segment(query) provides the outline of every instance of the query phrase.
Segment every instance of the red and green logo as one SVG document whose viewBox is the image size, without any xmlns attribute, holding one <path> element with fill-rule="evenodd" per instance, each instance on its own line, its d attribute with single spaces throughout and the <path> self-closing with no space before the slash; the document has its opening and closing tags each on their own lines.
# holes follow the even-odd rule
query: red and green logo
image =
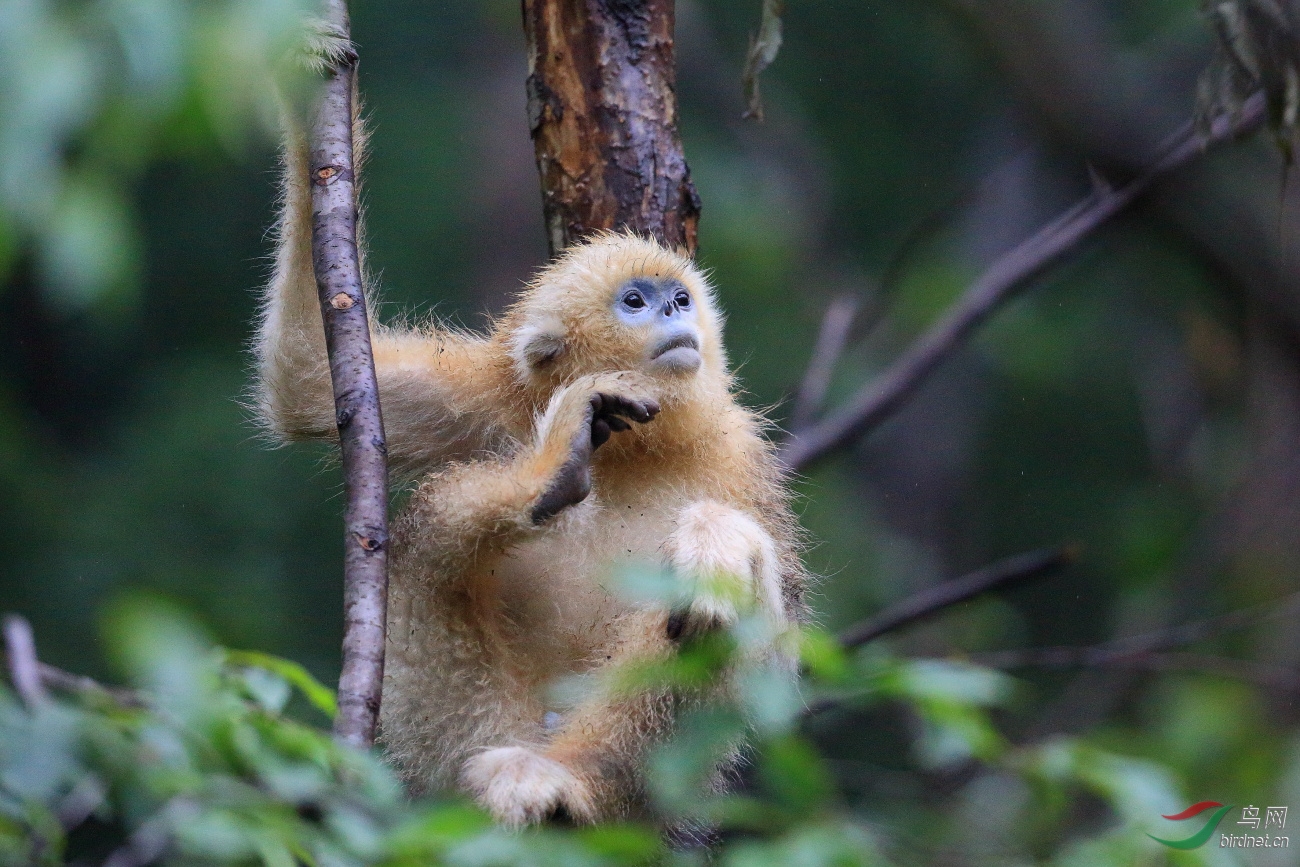
<svg viewBox="0 0 1300 867">
<path fill-rule="evenodd" d="M 1232 809 L 1234 805 L 1225 805 L 1212 801 L 1202 801 L 1191 806 L 1181 812 L 1170 815 L 1163 815 L 1162 818 L 1173 821 L 1181 821 L 1195 817 L 1208 810 L 1214 809 L 1215 811 L 1200 830 L 1191 836 L 1181 840 L 1167 840 L 1147 834 L 1154 840 L 1168 847 L 1183 850 L 1195 849 L 1205 844 L 1213 833 L 1225 815 Z"/>
</svg>

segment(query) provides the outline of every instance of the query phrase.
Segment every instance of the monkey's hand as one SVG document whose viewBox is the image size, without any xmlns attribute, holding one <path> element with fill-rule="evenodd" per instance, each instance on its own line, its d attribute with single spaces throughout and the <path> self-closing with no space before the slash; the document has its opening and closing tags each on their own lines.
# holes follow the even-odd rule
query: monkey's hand
<svg viewBox="0 0 1300 867">
<path fill-rule="evenodd" d="M 767 532 L 750 516 L 728 505 L 705 501 L 688 505 L 676 516 L 676 529 L 665 545 L 668 563 L 686 584 L 687 597 L 670 611 L 666 627 L 667 637 L 676 641 L 712 629 L 733 625 L 742 611 L 760 611 L 779 624 L 786 621 L 774 544 Z"/>
<path fill-rule="evenodd" d="M 584 500 L 591 491 L 591 462 L 593 453 L 615 433 L 630 430 L 630 421 L 647 424 L 660 410 L 659 404 L 651 394 L 646 378 L 636 373 L 625 372 L 583 377 L 559 392 L 552 401 L 538 428 L 538 457 L 543 468 L 551 467 L 553 474 L 532 508 L 531 519 L 534 524 L 541 524 L 563 510 Z"/>
<path fill-rule="evenodd" d="M 503 747 L 489 750 L 474 756 L 465 763 L 462 773 L 462 782 L 499 823 L 512 828 L 548 820 L 584 824 L 594 822 L 596 818 L 592 795 L 587 785 L 565 765 L 523 747 Z"/>
</svg>

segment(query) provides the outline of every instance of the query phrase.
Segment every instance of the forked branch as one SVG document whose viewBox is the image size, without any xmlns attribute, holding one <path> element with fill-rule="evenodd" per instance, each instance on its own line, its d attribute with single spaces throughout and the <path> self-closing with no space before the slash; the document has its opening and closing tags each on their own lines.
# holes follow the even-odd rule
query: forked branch
<svg viewBox="0 0 1300 867">
<path fill-rule="evenodd" d="M 6 614 L 3 618 L 3 644 L 6 666 L 10 680 L 25 706 L 34 710 L 46 702 L 49 691 L 70 693 L 85 697 L 103 698 L 125 707 L 141 707 L 145 705 L 144 697 L 133 690 L 104 686 L 91 678 L 71 673 L 42 662 L 38 658 L 32 629 L 28 621 L 18 614 Z"/>
<path fill-rule="evenodd" d="M 1257 94 L 1246 102 L 1239 114 L 1217 117 L 1206 136 L 1196 132 L 1190 123 L 1168 142 L 1160 158 L 1138 177 L 1118 189 L 1098 183 L 1090 195 L 1041 228 L 1037 233 L 996 260 L 926 332 L 880 376 L 860 388 L 843 406 L 818 423 L 796 431 L 781 447 L 781 460 L 791 470 L 800 471 L 839 448 L 844 447 L 888 418 L 908 400 L 925 380 L 1004 302 L 1133 202 L 1159 180 L 1190 162 L 1214 144 L 1240 136 L 1260 127 L 1266 115 L 1263 95 Z"/>
</svg>

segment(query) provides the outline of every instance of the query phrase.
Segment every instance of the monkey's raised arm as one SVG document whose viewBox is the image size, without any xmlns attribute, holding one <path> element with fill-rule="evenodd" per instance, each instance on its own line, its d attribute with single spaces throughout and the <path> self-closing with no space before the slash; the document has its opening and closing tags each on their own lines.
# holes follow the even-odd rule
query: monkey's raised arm
<svg viewBox="0 0 1300 867">
<path fill-rule="evenodd" d="M 258 368 L 256 407 L 262 423 L 277 436 L 287 439 L 329 438 L 336 435 L 334 404 L 311 250 L 312 210 L 306 135 L 291 122 L 286 122 L 282 211 L 277 226 L 277 247 L 274 274 L 264 297 L 255 349 Z M 399 475 L 425 470 L 451 459 L 464 458 L 491 445 L 501 435 L 499 410 L 491 396 L 497 375 L 488 339 L 432 327 L 418 331 L 375 326 L 372 316 L 372 338 L 391 467 Z M 353 118 L 354 146 L 359 162 L 365 135 L 360 119 Z"/>
</svg>

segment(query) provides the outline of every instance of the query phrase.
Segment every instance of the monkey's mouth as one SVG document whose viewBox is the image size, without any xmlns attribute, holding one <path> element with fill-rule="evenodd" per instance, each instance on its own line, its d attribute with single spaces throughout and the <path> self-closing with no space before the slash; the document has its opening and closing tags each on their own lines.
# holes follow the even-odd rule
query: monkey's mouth
<svg viewBox="0 0 1300 867">
<path fill-rule="evenodd" d="M 650 356 L 652 364 L 656 367 L 672 372 L 693 373 L 699 368 L 702 362 L 699 339 L 693 333 L 683 332 L 669 337 L 654 346 Z"/>
</svg>

